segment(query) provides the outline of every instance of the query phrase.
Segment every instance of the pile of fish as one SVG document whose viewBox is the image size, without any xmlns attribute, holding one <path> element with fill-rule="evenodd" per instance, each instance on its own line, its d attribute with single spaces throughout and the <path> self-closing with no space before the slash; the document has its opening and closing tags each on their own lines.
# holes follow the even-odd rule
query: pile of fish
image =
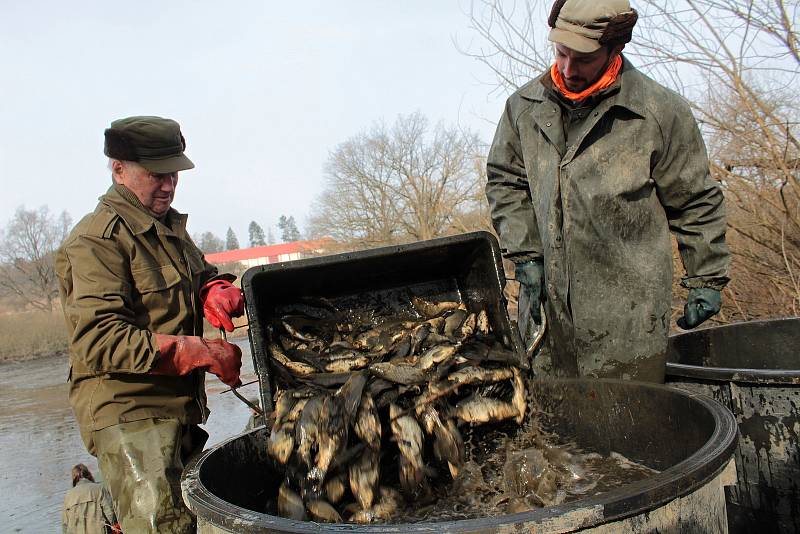
<svg viewBox="0 0 800 534">
<path fill-rule="evenodd" d="M 486 310 L 471 314 L 461 302 L 431 302 L 412 295 L 402 304 L 370 311 L 343 311 L 323 300 L 297 305 L 271 324 L 269 334 L 270 365 L 276 379 L 276 395 L 267 447 L 269 453 L 286 474 L 277 494 L 277 513 L 284 517 L 301 520 L 365 523 L 392 520 L 406 505 L 431 502 L 431 483 L 442 484 L 457 477 L 465 462 L 465 445 L 459 427 L 509 420 L 521 425 L 526 411 L 526 394 L 517 356 L 494 339 Z"/>
</svg>

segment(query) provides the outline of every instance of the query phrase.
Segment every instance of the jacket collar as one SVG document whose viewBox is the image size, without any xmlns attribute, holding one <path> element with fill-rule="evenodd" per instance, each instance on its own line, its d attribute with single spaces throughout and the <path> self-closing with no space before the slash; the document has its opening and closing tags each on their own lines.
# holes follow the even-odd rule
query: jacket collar
<svg viewBox="0 0 800 534">
<path fill-rule="evenodd" d="M 644 117 L 646 108 L 644 101 L 644 76 L 623 56 L 623 66 L 616 82 L 609 89 L 619 88 L 614 93 L 608 96 L 610 107 L 617 106 L 625 108 L 639 115 Z M 549 82 L 549 70 L 540 76 L 530 81 L 518 90 L 518 94 L 523 98 L 534 101 L 542 102 L 548 99 L 546 87 L 542 80 Z"/>
<path fill-rule="evenodd" d="M 163 223 L 152 216 L 141 203 L 133 192 L 125 186 L 114 183 L 104 195 L 100 197 L 100 201 L 119 215 L 134 235 L 142 234 L 152 227 L 159 234 L 184 236 L 186 232 L 185 227 L 188 216 L 170 208 L 165 216 L 167 224 Z"/>
</svg>

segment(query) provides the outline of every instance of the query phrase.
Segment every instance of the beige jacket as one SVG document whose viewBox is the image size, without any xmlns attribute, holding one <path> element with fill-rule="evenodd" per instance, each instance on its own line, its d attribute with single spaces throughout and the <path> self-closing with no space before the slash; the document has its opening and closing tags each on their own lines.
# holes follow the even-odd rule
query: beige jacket
<svg viewBox="0 0 800 534">
<path fill-rule="evenodd" d="M 102 484 L 82 479 L 65 494 L 62 516 L 62 530 L 64 534 L 103 534 L 111 531 L 110 527 L 117 521 L 114 512 L 110 495 Z"/>
</svg>

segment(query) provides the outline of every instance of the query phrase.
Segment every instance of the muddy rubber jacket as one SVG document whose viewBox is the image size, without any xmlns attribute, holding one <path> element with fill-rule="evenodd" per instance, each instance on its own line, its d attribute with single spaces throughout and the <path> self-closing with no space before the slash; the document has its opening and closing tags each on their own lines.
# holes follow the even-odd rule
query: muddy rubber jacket
<svg viewBox="0 0 800 534">
<path fill-rule="evenodd" d="M 711 287 L 721 289 L 726 284 L 729 255 L 725 242 L 725 222 L 722 191 L 710 175 L 705 145 L 686 101 L 637 71 L 626 60 L 619 78 L 595 106 L 565 126 L 563 117 L 571 117 L 552 90 L 548 73 L 528 83 L 508 99 L 488 157 L 486 194 L 504 255 L 516 263 L 543 256 L 545 265 L 546 312 L 549 323 L 549 345 L 553 375 L 616 377 L 662 382 L 670 314 L 672 271 L 671 230 L 677 239 L 686 274 L 681 283 L 686 287 Z"/>
<path fill-rule="evenodd" d="M 209 264 L 186 232 L 186 216 L 170 208 L 165 224 L 153 218 L 129 189 L 115 184 L 102 196 L 96 209 L 78 223 L 56 254 L 56 264 L 61 300 L 70 336 L 70 400 L 88 451 L 94 453 L 90 432 L 120 423 L 152 418 L 174 418 L 184 424 L 203 423 L 207 415 L 203 370 L 197 370 L 185 376 L 148 375 L 158 351 L 152 334 L 202 335 L 203 317 L 198 295 L 200 286 L 217 274 L 216 268 Z"/>
</svg>

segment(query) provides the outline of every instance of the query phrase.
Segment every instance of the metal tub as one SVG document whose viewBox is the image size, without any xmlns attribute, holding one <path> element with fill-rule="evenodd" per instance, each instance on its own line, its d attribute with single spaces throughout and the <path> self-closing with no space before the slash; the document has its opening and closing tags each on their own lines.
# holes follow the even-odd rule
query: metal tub
<svg viewBox="0 0 800 534">
<path fill-rule="evenodd" d="M 227 532 L 263 533 L 268 532 L 302 533 L 321 532 L 413 532 L 508 533 L 512 532 L 673 533 L 727 533 L 723 486 L 734 481 L 732 457 L 736 442 L 736 423 L 730 412 L 712 399 L 665 386 L 614 380 L 563 379 L 531 382 L 533 402 L 550 429 L 573 440 L 583 449 L 604 454 L 614 451 L 662 472 L 608 492 L 562 505 L 509 515 L 443 522 L 365 525 L 321 524 L 291 520 L 263 513 L 275 498 L 281 479 L 263 447 L 266 429 L 261 428 L 231 439 L 205 452 L 186 468 L 182 482 L 184 500 L 198 518 L 198 532 L 205 534 Z"/>
</svg>

